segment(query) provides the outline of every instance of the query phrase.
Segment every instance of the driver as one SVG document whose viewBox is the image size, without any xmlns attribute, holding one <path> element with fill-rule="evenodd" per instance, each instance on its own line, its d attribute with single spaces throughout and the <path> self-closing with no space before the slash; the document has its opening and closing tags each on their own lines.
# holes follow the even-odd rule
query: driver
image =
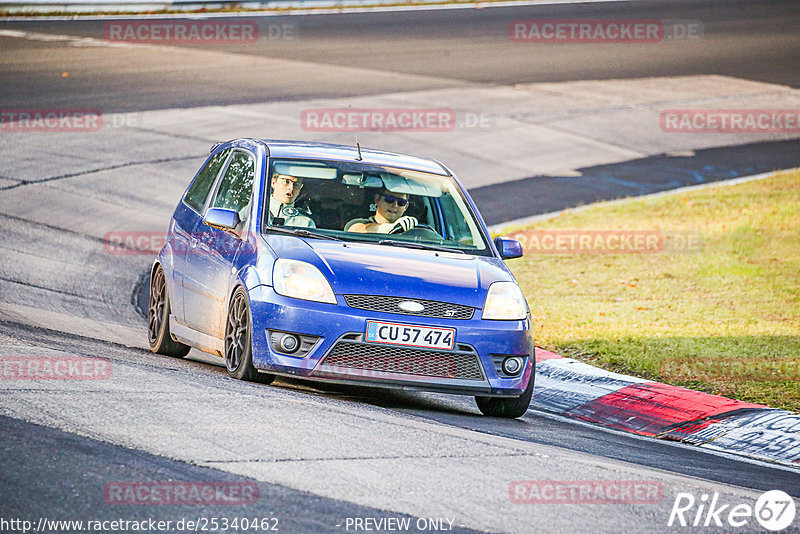
<svg viewBox="0 0 800 534">
<path fill-rule="evenodd" d="M 370 209 L 375 211 L 375 215 L 365 218 L 358 218 L 350 221 L 344 226 L 345 231 L 364 233 L 382 233 L 387 234 L 404 232 L 418 226 L 417 218 L 403 215 L 410 204 L 406 193 L 393 193 L 384 189 L 376 195 Z"/>
<path fill-rule="evenodd" d="M 280 218 L 284 219 L 283 226 L 290 226 L 316 228 L 315 222 L 311 218 L 311 213 L 304 209 L 295 205 L 295 202 L 300 193 L 303 186 L 303 182 L 301 177 L 297 177 L 275 173 L 272 178 L 271 183 L 272 191 L 269 203 L 270 225 L 274 219 Z"/>
</svg>

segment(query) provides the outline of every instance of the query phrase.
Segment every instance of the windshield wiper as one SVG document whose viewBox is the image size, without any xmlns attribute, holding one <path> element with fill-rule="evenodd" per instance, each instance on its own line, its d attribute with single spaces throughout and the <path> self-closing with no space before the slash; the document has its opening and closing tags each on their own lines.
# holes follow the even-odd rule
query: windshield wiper
<svg viewBox="0 0 800 534">
<path fill-rule="evenodd" d="M 411 242 L 388 240 L 382 240 L 377 243 L 380 245 L 397 246 L 425 250 L 429 250 L 445 252 L 454 252 L 464 254 L 465 252 L 459 249 L 442 246 L 433 245 Z"/>
<path fill-rule="evenodd" d="M 309 238 L 315 238 L 339 241 L 343 240 L 337 237 L 300 228 L 296 228 L 292 229 L 288 228 L 273 226 L 267 226 L 264 231 L 269 231 Z"/>
</svg>

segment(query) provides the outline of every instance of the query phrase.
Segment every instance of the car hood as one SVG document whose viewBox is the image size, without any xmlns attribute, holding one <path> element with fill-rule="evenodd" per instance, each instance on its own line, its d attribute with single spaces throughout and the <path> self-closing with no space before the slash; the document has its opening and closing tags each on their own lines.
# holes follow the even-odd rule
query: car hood
<svg viewBox="0 0 800 534">
<path fill-rule="evenodd" d="M 329 280 L 336 294 L 388 295 L 410 298 L 434 300 L 482 308 L 488 288 L 494 281 L 514 281 L 513 277 L 503 262 L 496 258 L 456 253 L 439 252 L 356 242 L 341 242 L 294 238 L 286 236 L 270 236 L 270 244 L 279 257 L 304 261 L 314 264 Z"/>
</svg>

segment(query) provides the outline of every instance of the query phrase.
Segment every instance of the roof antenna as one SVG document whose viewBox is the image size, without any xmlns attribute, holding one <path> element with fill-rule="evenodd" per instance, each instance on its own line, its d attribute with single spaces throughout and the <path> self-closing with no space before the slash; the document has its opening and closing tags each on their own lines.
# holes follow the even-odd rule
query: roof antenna
<svg viewBox="0 0 800 534">
<path fill-rule="evenodd" d="M 354 136 L 355 138 L 358 155 L 357 161 L 361 161 L 363 160 L 357 135 L 357 130 L 354 130 Z M 351 111 L 352 109 L 352 105 L 348 103 L 348 107 Z"/>
</svg>

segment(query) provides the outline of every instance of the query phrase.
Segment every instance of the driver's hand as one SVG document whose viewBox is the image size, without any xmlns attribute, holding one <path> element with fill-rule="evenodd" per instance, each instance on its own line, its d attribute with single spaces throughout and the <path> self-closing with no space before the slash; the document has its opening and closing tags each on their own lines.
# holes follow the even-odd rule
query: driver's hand
<svg viewBox="0 0 800 534">
<path fill-rule="evenodd" d="M 393 227 L 389 233 L 398 233 L 407 231 L 417 226 L 419 221 L 414 217 L 410 216 L 403 216 L 395 222 Z"/>
<path fill-rule="evenodd" d="M 411 216 L 403 216 L 393 223 L 383 223 L 378 228 L 379 233 L 393 234 L 407 231 L 417 226 L 418 222 L 416 218 Z"/>
</svg>

